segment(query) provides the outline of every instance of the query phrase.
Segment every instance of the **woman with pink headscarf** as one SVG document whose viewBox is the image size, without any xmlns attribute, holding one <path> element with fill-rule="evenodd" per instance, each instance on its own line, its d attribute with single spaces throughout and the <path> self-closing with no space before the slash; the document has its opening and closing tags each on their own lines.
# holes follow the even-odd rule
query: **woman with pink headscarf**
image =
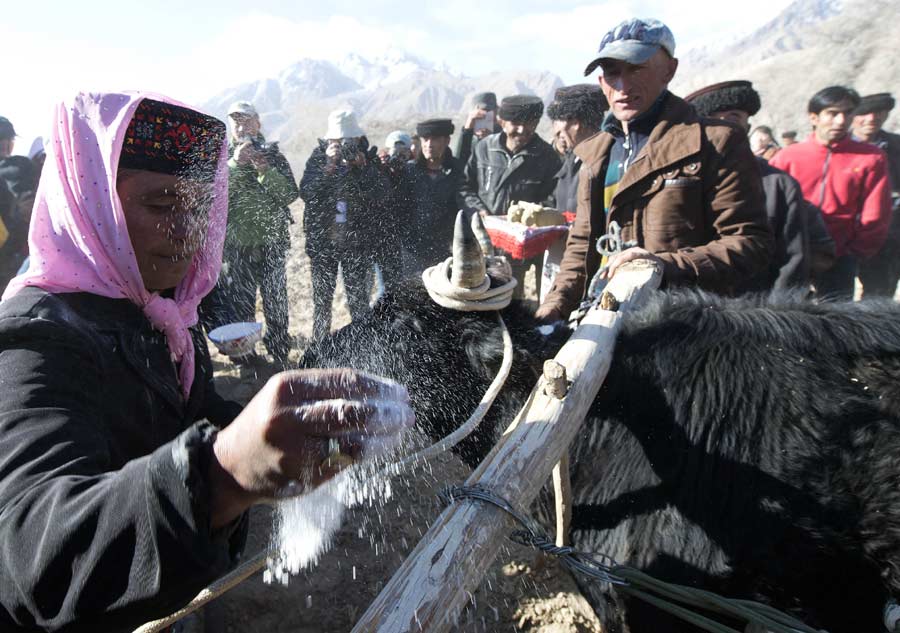
<svg viewBox="0 0 900 633">
<path fill-rule="evenodd" d="M 225 127 L 220 121 L 159 95 L 133 94 L 83 94 L 58 105 L 29 233 L 30 268 L 10 283 L 0 303 L 0 578 L 0 630 L 126 631 L 185 605 L 200 589 L 232 566 L 244 542 L 246 509 L 288 487 L 297 491 L 317 485 L 337 472 L 327 457 L 336 438 L 343 452 L 359 456 L 361 434 L 395 434 L 413 421 L 405 390 L 384 380 L 346 370 L 291 372 L 276 375 L 244 409 L 215 394 L 206 342 L 195 329 L 198 303 L 215 284 L 221 261 L 227 202 Z"/>
</svg>

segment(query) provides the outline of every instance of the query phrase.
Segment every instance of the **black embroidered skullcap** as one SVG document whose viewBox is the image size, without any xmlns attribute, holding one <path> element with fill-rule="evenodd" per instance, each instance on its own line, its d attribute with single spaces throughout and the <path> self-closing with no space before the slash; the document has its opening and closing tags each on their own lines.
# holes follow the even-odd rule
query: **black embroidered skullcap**
<svg viewBox="0 0 900 633">
<path fill-rule="evenodd" d="M 893 97 L 890 93 L 877 93 L 861 97 L 859 106 L 854 111 L 854 115 L 861 115 L 876 112 L 884 112 L 892 110 L 895 105 L 895 101 Z"/>
<path fill-rule="evenodd" d="M 498 112 L 499 117 L 506 121 L 515 122 L 523 122 L 539 120 L 543 114 L 544 108 L 542 100 L 538 97 L 531 95 L 514 95 L 502 99 Z"/>
<path fill-rule="evenodd" d="M 446 136 L 452 135 L 455 129 L 454 125 L 450 119 L 428 119 L 417 124 L 416 132 L 419 137 Z"/>
<path fill-rule="evenodd" d="M 213 180 L 220 151 L 225 138 L 226 128 L 224 123 L 215 118 L 187 108 L 145 98 L 138 106 L 127 129 L 118 168 L 146 170 L 160 173 L 183 176 L 207 182 Z"/>
<path fill-rule="evenodd" d="M 700 116 L 707 117 L 716 112 L 721 112 L 731 110 L 739 110 L 747 113 L 751 116 L 755 115 L 761 108 L 760 96 L 753 87 L 751 81 L 736 80 L 717 83 L 693 92 L 685 98 L 695 109 Z"/>
</svg>

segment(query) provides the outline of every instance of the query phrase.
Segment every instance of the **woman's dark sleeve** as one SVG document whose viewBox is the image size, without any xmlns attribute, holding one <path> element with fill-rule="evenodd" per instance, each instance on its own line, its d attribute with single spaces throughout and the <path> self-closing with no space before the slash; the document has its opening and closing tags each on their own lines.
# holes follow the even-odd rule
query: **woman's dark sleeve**
<svg viewBox="0 0 900 633">
<path fill-rule="evenodd" d="M 201 589 L 236 563 L 239 536 L 213 535 L 208 524 L 209 498 L 205 477 L 216 427 L 202 421 L 151 453 L 114 470 L 103 420 L 102 399 L 115 396 L 104 391 L 99 353 L 86 334 L 62 324 L 38 318 L 10 317 L 0 320 L 0 578 L 0 629 L 9 630 L 15 626 L 60 631 L 129 631 L 144 622 L 166 615 L 186 603 Z"/>
</svg>

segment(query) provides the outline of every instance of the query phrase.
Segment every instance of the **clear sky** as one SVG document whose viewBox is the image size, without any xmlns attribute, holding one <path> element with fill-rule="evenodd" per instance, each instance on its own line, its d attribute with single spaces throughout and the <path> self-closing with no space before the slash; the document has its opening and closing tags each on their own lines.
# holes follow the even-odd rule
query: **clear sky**
<svg viewBox="0 0 900 633">
<path fill-rule="evenodd" d="M 400 2 L 381 0 L 244 0 L 3 0 L 3 18 L 0 29 L 3 52 L 4 87 L 0 96 L 0 114 L 11 119 L 20 135 L 15 151 L 25 153 L 33 138 L 42 133 L 54 102 L 79 90 L 147 89 L 163 93 L 189 103 L 199 103 L 226 88 L 245 81 L 267 77 L 304 57 L 337 60 L 352 52 L 370 57 L 391 48 L 403 50 L 473 76 L 495 70 L 532 69 L 553 71 L 567 82 L 577 82 L 604 33 L 621 20 L 631 16 L 656 17 L 666 22 L 675 34 L 678 54 L 700 45 L 718 43 L 742 35 L 774 18 L 791 0 L 756 0 L 752 3 L 727 3 L 720 0 L 610 0 L 594 3 L 577 0 L 456 0 Z"/>
</svg>

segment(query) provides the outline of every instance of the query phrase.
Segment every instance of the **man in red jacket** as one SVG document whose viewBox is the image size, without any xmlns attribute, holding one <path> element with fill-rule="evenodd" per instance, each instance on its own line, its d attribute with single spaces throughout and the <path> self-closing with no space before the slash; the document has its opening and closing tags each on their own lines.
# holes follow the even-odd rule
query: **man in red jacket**
<svg viewBox="0 0 900 633">
<path fill-rule="evenodd" d="M 783 148 L 770 162 L 772 166 L 788 172 L 799 181 L 805 198 L 823 211 L 825 222 L 835 242 L 837 258 L 834 266 L 816 279 L 818 295 L 851 300 L 859 262 L 875 255 L 885 241 L 890 221 L 890 188 L 885 153 L 876 146 L 851 140 L 849 130 L 853 110 L 859 105 L 860 97 L 854 90 L 840 86 L 832 86 L 819 91 L 810 100 L 808 110 L 813 132 L 806 141 Z"/>
</svg>

